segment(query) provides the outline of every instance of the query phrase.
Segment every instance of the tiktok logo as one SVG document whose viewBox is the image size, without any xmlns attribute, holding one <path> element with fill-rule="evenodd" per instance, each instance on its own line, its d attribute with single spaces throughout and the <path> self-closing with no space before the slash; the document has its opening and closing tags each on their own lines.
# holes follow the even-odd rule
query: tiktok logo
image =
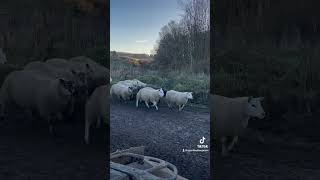
<svg viewBox="0 0 320 180">
<path fill-rule="evenodd" d="M 202 137 L 199 142 L 201 143 L 199 144 L 203 144 L 205 139 L 207 138 Z"/>
<path fill-rule="evenodd" d="M 204 142 L 206 138 L 204 137 L 202 137 L 199 141 L 200 144 L 196 146 L 200 149 L 207 149 L 208 147 L 208 145 L 204 144 Z"/>
</svg>

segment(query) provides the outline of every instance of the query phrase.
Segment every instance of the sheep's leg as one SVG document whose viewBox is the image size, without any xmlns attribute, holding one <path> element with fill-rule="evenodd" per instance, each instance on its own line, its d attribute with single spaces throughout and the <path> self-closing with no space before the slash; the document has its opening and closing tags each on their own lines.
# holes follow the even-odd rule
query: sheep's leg
<svg viewBox="0 0 320 180">
<path fill-rule="evenodd" d="M 123 97 L 123 98 L 127 104 L 127 99 L 128 101 L 130 97 L 126 96 Z"/>
<path fill-rule="evenodd" d="M 84 135 L 85 143 L 88 144 L 89 144 L 89 136 L 90 126 L 91 122 L 90 124 L 89 119 L 86 119 L 85 124 L 85 137 Z"/>
<path fill-rule="evenodd" d="M 228 151 L 232 150 L 233 146 L 238 142 L 238 136 L 234 136 L 232 141 L 228 147 Z"/>
<path fill-rule="evenodd" d="M 222 156 L 227 156 L 228 154 L 228 152 L 226 148 L 226 144 L 227 138 L 226 137 L 222 137 L 221 140 L 222 152 Z"/>
<path fill-rule="evenodd" d="M 101 119 L 103 118 L 99 117 L 97 119 L 96 128 L 100 128 L 101 126 Z"/>
<path fill-rule="evenodd" d="M 50 134 L 54 136 L 56 135 L 54 127 L 54 119 L 52 115 L 49 115 L 48 119 L 49 129 Z"/>
<path fill-rule="evenodd" d="M 145 101 L 146 106 L 149 108 L 149 105 L 147 101 Z"/>
<path fill-rule="evenodd" d="M 171 104 L 169 103 L 167 103 L 168 107 L 171 108 Z"/>
<path fill-rule="evenodd" d="M 140 100 L 138 99 L 136 99 L 136 107 L 138 107 L 139 103 Z"/>
<path fill-rule="evenodd" d="M 181 111 L 184 107 L 186 105 L 182 104 L 184 105 L 179 106 L 179 111 Z"/>
<path fill-rule="evenodd" d="M 157 109 L 155 110 L 158 110 L 157 103 L 158 102 L 153 102 L 153 106 Z"/>
</svg>

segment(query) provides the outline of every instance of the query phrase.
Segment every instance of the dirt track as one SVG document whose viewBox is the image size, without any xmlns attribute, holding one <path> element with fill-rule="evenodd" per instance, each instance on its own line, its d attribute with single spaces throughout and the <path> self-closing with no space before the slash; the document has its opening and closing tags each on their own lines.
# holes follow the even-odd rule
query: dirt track
<svg viewBox="0 0 320 180">
<path fill-rule="evenodd" d="M 209 152 L 182 152 L 183 148 L 188 149 L 196 149 L 200 139 L 203 135 L 206 138 L 205 143 L 209 146 L 210 137 L 209 133 L 210 125 L 210 114 L 208 108 L 196 108 L 188 106 L 181 112 L 176 111 L 178 109 L 172 110 L 163 105 L 160 106 L 158 112 L 153 108 L 147 109 L 145 105 L 141 102 L 139 108 L 136 108 L 133 102 L 130 102 L 126 104 L 113 101 L 110 108 L 111 147 L 112 152 L 118 149 L 123 149 L 131 147 L 144 145 L 146 148 L 146 155 L 151 156 L 165 160 L 177 166 L 179 174 L 189 179 L 202 180 L 207 180 L 209 177 Z"/>
<path fill-rule="evenodd" d="M 319 124 L 318 119 L 290 119 L 290 121 L 278 120 L 262 122 L 273 126 L 260 130 L 265 140 L 265 143 L 260 143 L 257 139 L 252 136 L 246 136 L 239 139 L 239 143 L 231 153 L 229 157 L 224 157 L 224 158 L 217 154 L 217 149 L 214 150 L 214 164 L 212 170 L 215 179 L 245 180 L 256 179 L 285 180 L 289 179 L 294 180 L 316 180 L 320 179 L 320 144 L 318 131 L 314 131 Z"/>
<path fill-rule="evenodd" d="M 41 123 L 31 124 L 30 122 L 23 123 L 22 119 L 0 121 L 0 180 L 65 180 L 76 179 L 80 180 L 97 179 L 106 179 L 107 157 L 107 148 L 106 127 L 94 132 L 93 143 L 89 146 L 85 146 L 83 139 L 83 127 L 82 123 L 65 124 L 59 127 L 59 137 L 55 138 L 49 135 L 47 126 Z"/>
</svg>

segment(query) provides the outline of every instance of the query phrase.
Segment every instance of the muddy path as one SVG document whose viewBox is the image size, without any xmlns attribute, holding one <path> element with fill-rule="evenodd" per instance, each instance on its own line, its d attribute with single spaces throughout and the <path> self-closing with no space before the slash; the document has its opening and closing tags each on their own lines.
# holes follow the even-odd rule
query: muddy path
<svg viewBox="0 0 320 180">
<path fill-rule="evenodd" d="M 239 139 L 239 143 L 235 147 L 228 157 L 220 157 L 220 149 L 218 149 L 213 147 L 214 164 L 211 169 L 214 178 L 218 179 L 243 180 L 256 179 L 285 180 L 289 179 L 294 180 L 315 180 L 320 179 L 320 143 L 319 139 L 320 135 L 313 130 L 319 125 L 317 118 L 312 120 L 308 119 L 291 120 L 291 122 L 285 122 L 282 120 L 264 123 L 273 126 L 273 128 L 268 127 L 260 130 L 262 135 L 264 138 L 264 143 L 261 143 L 256 137 L 248 135 Z"/>
<path fill-rule="evenodd" d="M 83 123 L 79 123 L 71 122 L 58 126 L 59 137 L 53 137 L 48 133 L 48 129 L 46 125 L 38 122 L 33 124 L 22 119 L 1 120 L 0 125 L 0 179 L 13 180 L 60 180 L 81 179 L 85 180 L 92 179 L 106 179 L 107 164 L 107 145 L 108 141 L 107 136 L 107 126 L 93 132 L 92 144 L 88 146 L 84 144 L 83 137 Z"/>
<path fill-rule="evenodd" d="M 169 109 L 164 105 L 160 105 L 158 112 L 153 108 L 148 109 L 144 104 L 140 103 L 139 108 L 136 108 L 134 102 L 120 103 L 116 101 L 112 101 L 110 108 L 110 129 L 111 131 L 110 144 L 112 152 L 118 149 L 123 149 L 135 146 L 140 146 L 142 145 L 146 147 L 145 155 L 162 159 L 176 165 L 179 174 L 189 179 L 206 180 L 209 178 L 209 152 L 183 152 L 183 149 L 196 149 L 200 139 L 204 136 L 206 138 L 205 142 L 209 147 L 210 135 L 210 114 L 208 108 L 197 108 L 188 106 L 180 113 L 176 108 L 175 110 Z"/>
</svg>

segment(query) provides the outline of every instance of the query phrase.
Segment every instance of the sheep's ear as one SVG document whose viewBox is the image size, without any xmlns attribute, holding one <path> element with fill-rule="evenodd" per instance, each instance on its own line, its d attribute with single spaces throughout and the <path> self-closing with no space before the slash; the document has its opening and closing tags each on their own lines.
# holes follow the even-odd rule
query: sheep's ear
<svg viewBox="0 0 320 180">
<path fill-rule="evenodd" d="M 262 101 L 264 100 L 264 97 L 259 97 L 259 100 Z"/>
<path fill-rule="evenodd" d="M 248 102 L 252 102 L 251 101 L 253 98 L 254 97 L 250 96 L 249 95 Z"/>
</svg>

